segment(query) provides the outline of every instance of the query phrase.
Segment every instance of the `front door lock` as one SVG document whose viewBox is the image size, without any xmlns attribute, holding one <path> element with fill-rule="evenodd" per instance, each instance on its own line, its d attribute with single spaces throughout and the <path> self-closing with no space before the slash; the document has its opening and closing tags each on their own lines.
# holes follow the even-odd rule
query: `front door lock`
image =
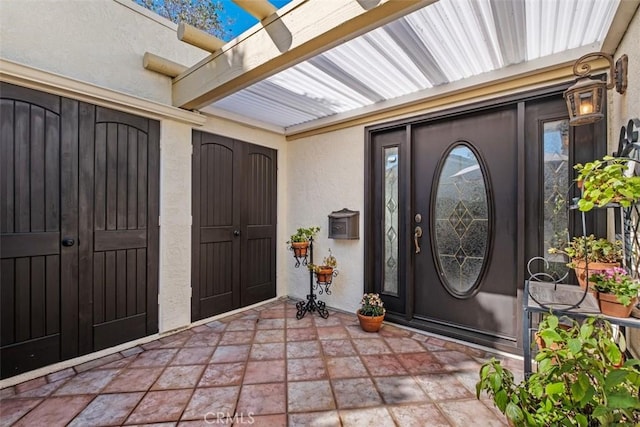
<svg viewBox="0 0 640 427">
<path fill-rule="evenodd" d="M 418 254 L 422 251 L 421 250 L 419 243 L 419 238 L 421 238 L 423 234 L 423 230 L 422 230 L 421 226 L 416 226 L 414 230 L 414 235 L 415 253 Z"/>
</svg>

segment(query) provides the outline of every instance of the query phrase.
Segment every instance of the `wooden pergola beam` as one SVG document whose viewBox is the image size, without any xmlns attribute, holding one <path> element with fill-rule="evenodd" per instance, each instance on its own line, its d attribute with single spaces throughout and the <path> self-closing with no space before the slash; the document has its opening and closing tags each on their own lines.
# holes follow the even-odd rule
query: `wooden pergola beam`
<svg viewBox="0 0 640 427">
<path fill-rule="evenodd" d="M 143 67 L 148 70 L 156 72 L 173 78 L 185 72 L 188 68 L 185 66 L 149 52 L 145 52 L 143 59 Z"/>
<path fill-rule="evenodd" d="M 271 4 L 268 0 L 231 0 L 240 7 L 260 21 L 261 21 L 271 15 L 277 11 L 276 7 Z"/>
<path fill-rule="evenodd" d="M 173 80 L 173 105 L 188 109 L 198 109 L 329 49 L 438 0 L 342 0 L 338 1 L 316 0 L 301 1 L 280 10 L 262 23 L 263 27 L 236 42 L 227 44 L 224 49 L 199 62 Z"/>
<path fill-rule="evenodd" d="M 179 40 L 197 47 L 210 52 L 214 52 L 221 49 L 225 45 L 224 41 L 214 36 L 188 24 L 183 22 L 178 24 L 177 37 Z"/>
</svg>

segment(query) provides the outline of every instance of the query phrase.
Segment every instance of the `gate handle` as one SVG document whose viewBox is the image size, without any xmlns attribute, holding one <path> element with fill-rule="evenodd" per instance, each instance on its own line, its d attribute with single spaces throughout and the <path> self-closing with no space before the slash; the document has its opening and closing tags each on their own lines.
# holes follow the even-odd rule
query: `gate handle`
<svg viewBox="0 0 640 427">
<path fill-rule="evenodd" d="M 74 239 L 70 238 L 66 238 L 61 241 L 62 245 L 66 247 L 70 247 L 74 245 L 75 242 Z"/>
<path fill-rule="evenodd" d="M 421 252 L 421 250 L 418 239 L 422 237 L 423 232 L 421 227 L 420 226 L 416 226 L 414 230 L 414 235 L 415 253 L 417 254 Z"/>
</svg>

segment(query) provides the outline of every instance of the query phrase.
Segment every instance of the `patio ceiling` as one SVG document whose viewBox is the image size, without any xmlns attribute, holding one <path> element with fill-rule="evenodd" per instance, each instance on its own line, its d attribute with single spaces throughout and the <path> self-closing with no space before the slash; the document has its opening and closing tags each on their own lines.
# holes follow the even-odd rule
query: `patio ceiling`
<svg viewBox="0 0 640 427">
<path fill-rule="evenodd" d="M 327 123 L 333 118 L 356 115 L 360 112 L 401 104 L 404 99 L 427 98 L 460 82 L 480 76 L 486 81 L 508 75 L 511 69 L 515 74 L 541 67 L 567 65 L 585 53 L 602 49 L 615 21 L 619 18 L 621 6 L 629 7 L 629 1 L 610 0 L 441 0 L 419 9 L 239 90 L 200 109 L 202 111 L 265 126 L 286 133 L 307 128 L 320 121 Z"/>
</svg>

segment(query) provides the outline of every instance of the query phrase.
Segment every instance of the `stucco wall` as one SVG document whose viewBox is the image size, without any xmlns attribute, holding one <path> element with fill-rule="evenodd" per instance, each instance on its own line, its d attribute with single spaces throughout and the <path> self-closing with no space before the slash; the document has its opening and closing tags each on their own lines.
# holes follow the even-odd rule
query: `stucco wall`
<svg viewBox="0 0 640 427">
<path fill-rule="evenodd" d="M 159 288 L 159 329 L 160 333 L 188 325 L 191 321 L 191 290 L 191 131 L 191 126 L 163 119 L 161 123 L 160 186 L 160 243 Z"/>
<path fill-rule="evenodd" d="M 364 211 L 364 132 L 362 125 L 351 128 L 297 140 L 289 143 L 288 152 L 288 218 L 283 244 L 298 227 L 320 226 L 321 230 L 314 246 L 314 260 L 319 263 L 330 248 L 337 259 L 339 275 L 333 279 L 332 294 L 318 297 L 329 306 L 349 311 L 355 311 L 359 304 L 364 287 L 363 279 L 364 267 L 364 241 L 363 237 Z M 328 239 L 328 216 L 331 212 L 345 208 L 360 211 L 360 240 Z M 304 299 L 309 290 L 309 277 L 307 269 L 302 267 L 295 269 L 291 252 L 286 252 L 285 267 L 289 272 L 289 295 Z"/>
<path fill-rule="evenodd" d="M 629 120 L 633 118 L 640 119 L 640 52 L 638 48 L 638 42 L 640 39 L 640 9 L 637 9 L 633 19 L 615 53 L 614 60 L 617 60 L 621 55 L 626 54 L 629 60 L 628 67 L 628 87 L 625 94 L 619 94 L 614 90 L 609 91 L 609 132 L 608 142 L 611 153 L 617 149 L 621 126 L 626 126 Z M 636 329 L 629 329 L 629 338 L 630 345 L 636 356 L 640 356 L 640 330 Z"/>
<path fill-rule="evenodd" d="M 628 57 L 628 86 L 625 94 L 620 94 L 613 90 L 609 91 L 609 136 L 608 141 L 611 149 L 616 150 L 621 126 L 626 125 L 629 119 L 634 118 L 640 118 L 640 52 L 638 48 L 638 42 L 640 39 L 640 10 L 636 10 L 634 17 L 615 53 L 614 60 L 616 60 L 625 53 Z"/>
<path fill-rule="evenodd" d="M 179 41 L 176 35 L 176 25 L 158 16 L 129 0 L 1 0 L 0 5 L 0 54 L 2 58 L 144 98 L 168 104 L 171 104 L 171 78 L 146 70 L 142 66 L 143 54 L 149 51 L 190 67 L 208 53 Z"/>
</svg>

